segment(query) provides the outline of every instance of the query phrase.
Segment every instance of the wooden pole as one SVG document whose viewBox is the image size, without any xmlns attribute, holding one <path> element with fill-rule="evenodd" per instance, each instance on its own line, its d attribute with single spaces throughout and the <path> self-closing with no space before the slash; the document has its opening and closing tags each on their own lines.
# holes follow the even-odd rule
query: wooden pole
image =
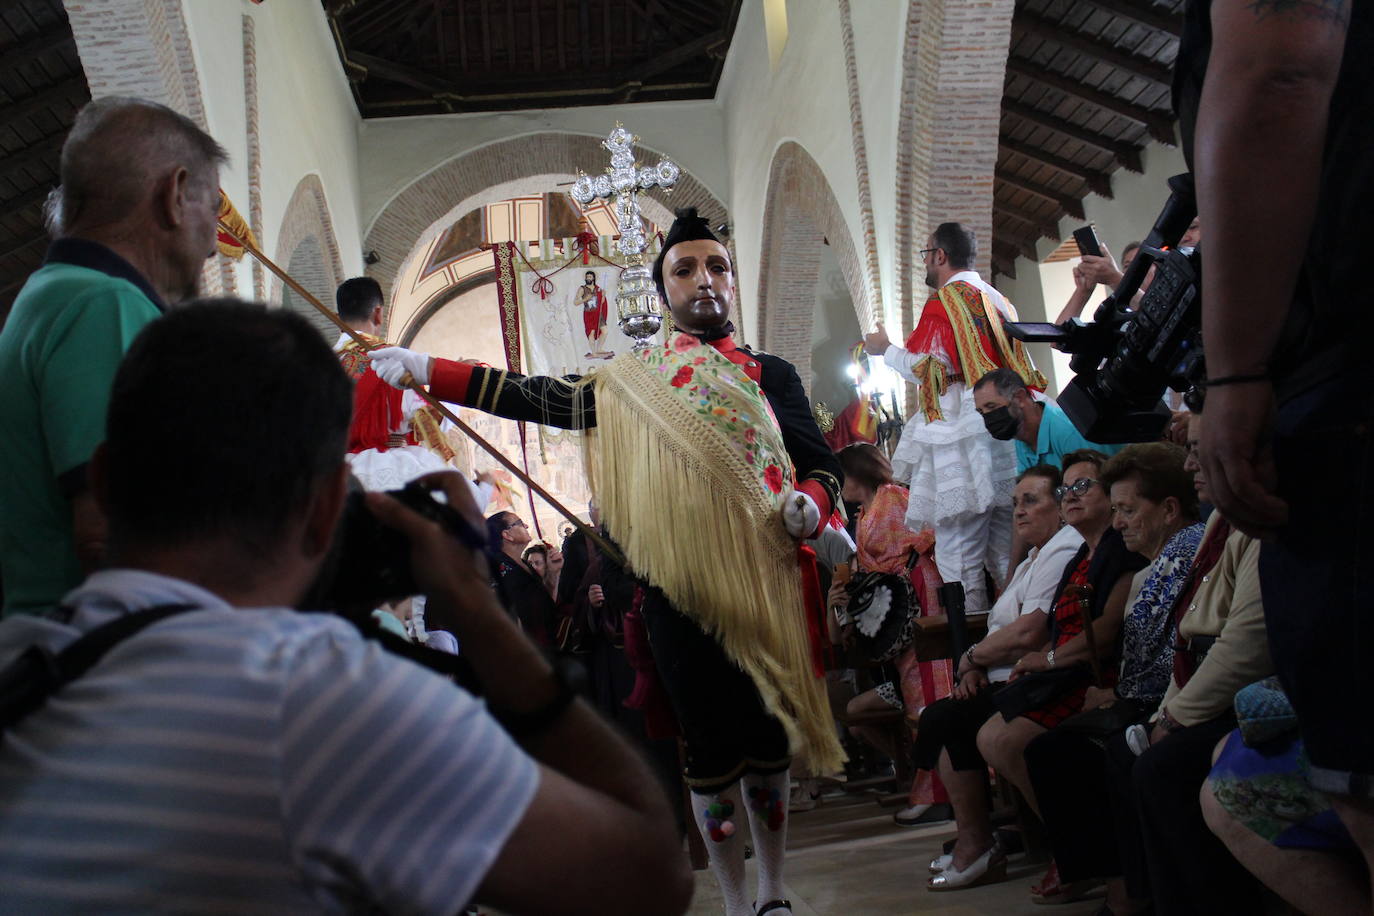
<svg viewBox="0 0 1374 916">
<path fill-rule="evenodd" d="M 568 509 L 544 488 L 523 472 L 520 468 L 451 411 L 444 402 L 432 395 L 426 388 L 407 376 L 409 389 L 416 393 L 480 447 L 487 452 L 526 486 L 540 497 L 606 553 L 612 561 L 623 567 L 628 565 L 618 549 Z M 220 230 L 230 235 L 249 253 L 355 342 L 369 350 L 377 348 L 339 318 L 335 311 L 326 306 L 250 242 L 239 237 L 222 219 L 219 223 Z"/>
</svg>

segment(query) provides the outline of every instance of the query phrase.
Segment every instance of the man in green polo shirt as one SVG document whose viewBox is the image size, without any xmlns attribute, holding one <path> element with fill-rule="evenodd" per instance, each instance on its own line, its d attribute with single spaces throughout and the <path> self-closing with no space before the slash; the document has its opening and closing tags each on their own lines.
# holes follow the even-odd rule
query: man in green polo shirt
<svg viewBox="0 0 1374 916">
<path fill-rule="evenodd" d="M 111 97 L 91 101 L 78 115 L 62 149 L 59 223 L 44 263 L 23 286 L 0 335 L 0 511 L 0 572 L 3 576 L 4 614 L 47 612 L 96 565 L 104 546 L 104 519 L 86 485 L 86 463 L 105 435 L 105 413 L 114 372 L 131 340 L 169 305 L 195 295 L 202 267 L 215 248 L 219 166 L 228 158 L 221 146 L 188 119 L 163 106 L 139 99 Z"/>
<path fill-rule="evenodd" d="M 1049 464 L 1059 468 L 1063 456 L 1079 449 L 1092 449 L 1111 455 L 1124 448 L 1121 444 L 1106 445 L 1092 442 L 1083 437 L 1064 412 L 1056 404 L 1033 399 L 1022 378 L 1014 371 L 1007 369 L 994 369 L 980 378 L 974 388 L 975 407 L 982 416 L 989 433 L 995 438 L 1003 440 L 1014 439 L 1018 474 L 1038 464 Z"/>
</svg>

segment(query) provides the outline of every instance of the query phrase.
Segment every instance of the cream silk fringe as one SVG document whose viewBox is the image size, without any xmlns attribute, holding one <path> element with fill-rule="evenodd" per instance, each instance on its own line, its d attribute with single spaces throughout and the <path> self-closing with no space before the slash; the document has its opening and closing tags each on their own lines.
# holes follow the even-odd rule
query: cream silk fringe
<svg viewBox="0 0 1374 916">
<path fill-rule="evenodd" d="M 818 774 L 838 771 L 844 762 L 822 681 L 814 676 L 795 541 L 784 531 L 776 498 L 761 488 L 757 471 L 737 458 L 724 432 L 701 418 L 635 355 L 625 353 L 595 374 L 596 427 L 586 437 L 586 463 L 592 489 L 605 521 L 624 550 L 635 573 L 659 587 L 678 610 L 690 616 L 721 643 L 728 657 L 752 678 L 768 710 L 782 722 L 791 742 L 796 768 Z M 758 434 L 777 437 L 778 453 L 785 455 L 775 424 L 767 424 Z"/>
</svg>

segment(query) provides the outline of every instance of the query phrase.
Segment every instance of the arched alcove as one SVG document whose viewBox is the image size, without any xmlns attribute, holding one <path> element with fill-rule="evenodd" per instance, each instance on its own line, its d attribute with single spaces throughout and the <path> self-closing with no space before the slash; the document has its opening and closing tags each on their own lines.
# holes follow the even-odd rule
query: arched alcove
<svg viewBox="0 0 1374 916">
<path fill-rule="evenodd" d="M 872 319 L 863 263 L 835 196 L 816 161 L 798 144 L 789 140 L 777 148 L 771 165 L 765 206 L 758 302 L 761 346 L 795 364 L 803 382 L 809 386 L 814 314 L 822 251 L 827 244 L 832 247 L 860 325 L 868 326 Z"/>
<path fill-rule="evenodd" d="M 345 278 L 328 203 L 319 176 L 313 173 L 305 176 L 299 181 L 285 211 L 280 228 L 276 235 L 275 259 L 278 264 L 287 265 L 287 272 L 321 300 L 326 307 L 332 308 L 335 289 Z M 319 279 L 306 283 L 293 268 L 299 256 L 303 265 L 310 264 Z M 284 285 L 280 279 L 274 279 L 271 302 L 285 303 Z M 305 307 L 315 311 L 308 303 L 301 302 Z"/>
</svg>

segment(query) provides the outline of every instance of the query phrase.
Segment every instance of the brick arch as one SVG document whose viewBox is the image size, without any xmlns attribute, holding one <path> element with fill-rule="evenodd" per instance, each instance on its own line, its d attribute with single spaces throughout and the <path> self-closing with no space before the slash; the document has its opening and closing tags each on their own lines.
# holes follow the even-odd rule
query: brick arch
<svg viewBox="0 0 1374 916">
<path fill-rule="evenodd" d="M 542 132 L 489 144 L 458 156 L 415 180 L 387 203 L 368 228 L 363 249 L 376 252 L 379 259 L 367 272 L 381 283 L 391 302 L 395 295 L 393 284 L 419 241 L 441 221 L 452 214 L 459 215 L 502 197 L 487 198 L 494 189 L 540 175 L 574 176 L 580 170 L 593 174 L 599 173 L 609 159 L 599 137 L 559 132 Z M 685 169 L 671 195 L 655 190 L 643 196 L 645 215 L 657 224 L 667 225 L 674 207 L 697 206 L 707 218 L 726 220 L 729 214 L 723 202 Z M 634 152 L 641 161 L 656 162 L 665 154 L 637 145 Z"/>
<path fill-rule="evenodd" d="M 777 148 L 770 169 L 763 223 L 758 304 L 758 324 L 761 346 L 793 363 L 809 389 L 812 332 L 821 247 L 827 241 L 833 246 L 861 327 L 869 328 L 874 317 L 865 277 L 865 266 L 835 196 L 819 165 L 801 145 L 789 140 Z"/>
<path fill-rule="evenodd" d="M 326 196 L 319 176 L 311 172 L 299 181 L 287 206 L 276 239 L 275 260 L 278 265 L 286 266 L 305 240 L 313 238 L 320 251 L 319 289 L 302 283 L 327 306 L 332 306 L 332 292 L 344 278 L 342 263 Z M 271 301 L 280 304 L 283 300 L 283 282 L 278 278 L 274 278 Z"/>
</svg>

